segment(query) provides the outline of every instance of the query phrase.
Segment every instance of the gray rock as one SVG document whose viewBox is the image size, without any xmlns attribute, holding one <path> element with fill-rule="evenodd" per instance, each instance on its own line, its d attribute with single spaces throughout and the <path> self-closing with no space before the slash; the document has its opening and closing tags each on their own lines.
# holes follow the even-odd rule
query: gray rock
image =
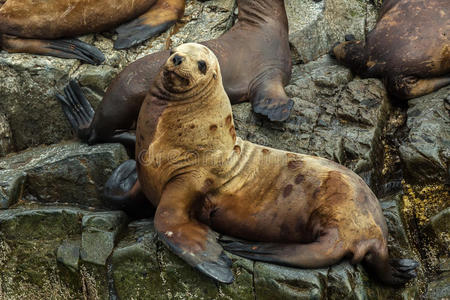
<svg viewBox="0 0 450 300">
<path fill-rule="evenodd" d="M 140 220 L 129 224 L 128 231 L 114 251 L 111 258 L 112 268 L 112 276 L 116 293 L 119 298 L 150 299 L 160 298 L 177 299 L 254 299 L 253 288 L 253 262 L 227 254 L 233 259 L 233 271 L 235 275 L 235 282 L 230 285 L 219 284 L 201 274 L 169 251 L 158 240 L 151 220 Z"/>
<path fill-rule="evenodd" d="M 338 300 L 345 299 L 368 299 L 367 292 L 364 285 L 364 279 L 362 274 L 364 274 L 361 267 L 353 266 L 347 261 L 345 261 L 337 265 L 331 267 L 328 273 L 327 280 L 327 299 L 334 299 Z"/>
<path fill-rule="evenodd" d="M 432 300 L 446 300 L 450 298 L 450 273 L 445 273 L 442 275 L 437 279 L 433 281 L 428 285 L 428 289 L 426 295 L 425 294 L 425 299 Z"/>
<path fill-rule="evenodd" d="M 16 155 L 0 159 L 0 170 L 5 169 L 10 174 L 16 174 L 11 177 L 7 184 L 15 188 L 10 189 L 10 202 L 17 198 L 17 187 L 20 182 L 15 182 L 20 174 L 26 173 L 25 189 L 22 195 L 22 199 L 51 203 L 76 203 L 87 206 L 106 207 L 102 200 L 103 186 L 114 169 L 128 158 L 124 147 L 118 144 L 101 144 L 93 146 L 72 142 L 70 143 L 30 149 Z"/>
<path fill-rule="evenodd" d="M 16 203 L 22 195 L 24 190 L 24 184 L 26 177 L 26 172 L 19 170 L 0 170 L 0 209 L 6 209 L 10 206 Z"/>
<path fill-rule="evenodd" d="M 389 196 L 379 200 L 388 226 L 389 233 L 388 240 L 389 252 L 391 257 L 396 258 L 408 258 L 412 259 L 419 260 L 416 256 L 412 250 L 410 242 L 402 220 L 401 212 L 399 209 L 399 203 L 401 206 L 402 200 L 402 193 L 397 194 Z"/>
<path fill-rule="evenodd" d="M 57 142 L 64 138 L 72 137 L 68 124 L 63 115 L 59 104 L 55 98 L 55 93 L 60 90 L 67 81 L 71 70 L 80 64 L 76 61 L 21 54 L 8 54 L 1 52 L 0 57 L 0 111 L 4 113 L 10 125 L 14 147 L 17 151 L 44 143 L 48 144 Z"/>
<path fill-rule="evenodd" d="M 58 247 L 57 254 L 57 261 L 63 264 L 71 270 L 73 271 L 77 271 L 79 267 L 80 249 L 80 242 L 78 241 L 71 241 L 69 242 L 65 242 Z"/>
<path fill-rule="evenodd" d="M 248 103 L 233 106 L 233 110 L 238 136 L 256 143 L 290 151 L 320 156 L 334 160 L 350 168 L 359 174 L 373 187 L 380 172 L 383 159 L 383 147 L 380 142 L 382 132 L 391 111 L 391 106 L 382 83 L 375 79 L 358 79 L 352 80 L 351 72 L 328 57 L 324 56 L 318 60 L 305 65 L 295 66 L 291 84 L 286 87 L 287 93 L 295 102 L 292 113 L 288 121 L 282 124 L 274 124 L 252 113 Z"/>
<path fill-rule="evenodd" d="M 8 153 L 12 152 L 14 148 L 13 146 L 11 129 L 10 128 L 9 123 L 6 117 L 3 113 L 0 113 L 0 157 L 4 156 Z"/>
<path fill-rule="evenodd" d="M 305 62 L 309 62 L 328 52 L 335 43 L 343 40 L 346 34 L 354 34 L 357 39 L 364 40 L 366 33 L 374 27 L 376 16 L 376 9 L 372 4 L 367 1 L 351 0 L 352 1 L 340 0 L 324 0 L 320 1 L 302 0 L 286 0 L 286 7 L 289 23 L 289 39 L 292 45 L 301 61 Z"/>
<path fill-rule="evenodd" d="M 440 212 L 436 215 L 431 218 L 428 225 L 431 229 L 441 245 L 448 250 L 450 247 L 450 206 Z"/>
<path fill-rule="evenodd" d="M 95 213 L 84 216 L 82 220 L 83 231 L 82 235 L 80 255 L 82 260 L 99 265 L 105 265 L 107 259 L 113 250 L 117 236 L 125 225 L 127 221 L 127 218 L 124 212 L 120 211 L 114 211 L 112 212 L 107 212 Z"/>
<path fill-rule="evenodd" d="M 60 247 L 61 243 L 65 245 L 81 239 L 81 221 L 83 216 L 92 212 L 73 207 L 41 207 L 33 205 L 33 206 L 0 211 L 0 299 L 106 299 L 108 295 L 108 285 L 105 269 L 100 269 L 90 265 L 78 264 L 79 271 L 71 270 L 57 263 L 58 259 L 76 267 L 76 253 L 69 254 L 66 250 L 75 252 L 76 248 L 69 246 L 65 249 Z"/>
<path fill-rule="evenodd" d="M 327 269 L 319 269 L 309 270 L 293 268 L 283 267 L 276 265 L 260 262 L 256 262 L 254 268 L 255 295 L 257 299 L 322 299 L 326 296 L 325 291 L 326 287 L 325 280 L 327 277 Z"/>
<path fill-rule="evenodd" d="M 446 99 L 450 94 L 450 85 L 434 93 L 417 98 L 408 101 L 408 113 L 407 126 L 409 130 L 408 136 L 399 149 L 406 171 L 411 183 L 423 184 L 430 183 L 448 183 L 450 176 L 449 170 L 450 164 L 450 106 L 446 104 Z"/>
</svg>

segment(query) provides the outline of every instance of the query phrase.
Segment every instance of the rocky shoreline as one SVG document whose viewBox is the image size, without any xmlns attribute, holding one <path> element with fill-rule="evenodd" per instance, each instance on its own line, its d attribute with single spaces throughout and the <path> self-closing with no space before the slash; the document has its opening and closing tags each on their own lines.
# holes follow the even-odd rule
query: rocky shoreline
<svg viewBox="0 0 450 300">
<path fill-rule="evenodd" d="M 129 63 L 147 54 L 185 42 L 208 40 L 218 36 L 231 27 L 236 18 L 235 0 L 187 1 L 185 17 L 169 31 L 128 51 L 112 50 L 114 34 L 108 33 L 91 35 L 81 38 L 92 43 L 105 53 L 106 61 L 102 66 L 85 65 L 73 60 L 0 52 L 0 271 L 0 299 L 389 299 L 450 299 L 449 229 L 450 225 L 449 176 L 450 146 L 450 86 L 431 94 L 402 103 L 389 98 L 381 81 L 374 79 L 359 79 L 327 55 L 329 48 L 349 32 L 362 39 L 375 23 L 378 5 L 364 0 L 285 0 L 289 18 L 291 51 L 294 64 L 292 79 L 286 90 L 295 103 L 291 117 L 284 124 L 273 123 L 253 113 L 248 102 L 233 106 L 237 134 L 244 139 L 276 148 L 325 157 L 345 165 L 360 175 L 378 195 L 389 227 L 389 248 L 392 256 L 413 258 L 420 262 L 417 279 L 398 289 L 388 288 L 371 279 L 360 265 L 354 266 L 345 261 L 329 268 L 310 270 L 295 269 L 252 261 L 231 255 L 236 281 L 230 285 L 218 284 L 196 271 L 166 249 L 156 237 L 151 217 L 133 221 L 122 212 L 112 210 L 102 198 L 103 186 L 113 169 L 128 158 L 124 148 L 117 144 L 85 145 L 76 141 L 55 97 L 72 78 L 77 78 L 94 107 L 98 104 L 111 80 Z"/>
</svg>

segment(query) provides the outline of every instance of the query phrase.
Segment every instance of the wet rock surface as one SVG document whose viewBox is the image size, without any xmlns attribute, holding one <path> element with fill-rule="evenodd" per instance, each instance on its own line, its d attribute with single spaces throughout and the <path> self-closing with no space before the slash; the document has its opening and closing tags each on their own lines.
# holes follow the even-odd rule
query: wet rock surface
<svg viewBox="0 0 450 300">
<path fill-rule="evenodd" d="M 405 163 L 406 172 L 411 182 L 424 184 L 432 182 L 450 183 L 450 89 L 450 85 L 434 93 L 413 99 L 408 102 L 409 106 L 407 113 L 408 118 L 407 122 L 408 134 L 407 138 L 400 147 L 400 153 L 401 157 Z"/>
<path fill-rule="evenodd" d="M 0 173 L 5 175 L 1 180 L 5 180 L 5 192 L 10 195 L 8 203 L 13 205 L 19 196 L 23 200 L 50 203 L 77 203 L 84 206 L 104 207 L 102 199 L 103 186 L 109 176 L 115 168 L 128 158 L 124 147 L 118 144 L 105 144 L 92 146 L 72 142 L 57 145 L 45 146 L 27 150 L 21 153 L 0 159 Z M 22 180 L 26 181 L 25 187 L 21 188 Z M 2 201 L 2 206 L 6 206 L 7 201 Z"/>
<path fill-rule="evenodd" d="M 109 210 L 102 198 L 103 186 L 113 169 L 128 158 L 124 147 L 114 144 L 90 146 L 64 140 L 73 136 L 55 96 L 71 78 L 77 78 L 94 107 L 98 104 L 111 80 L 129 63 L 147 54 L 191 41 L 202 41 L 218 37 L 234 24 L 237 12 L 235 0 L 213 0 L 209 1 L 188 1 L 184 18 L 166 33 L 126 51 L 114 51 L 112 46 L 115 35 L 111 32 L 81 37 L 105 52 L 106 60 L 102 66 L 83 65 L 79 61 L 0 52 L 0 183 L 0 299 L 328 299 L 440 299 L 449 297 L 450 270 L 448 252 L 449 179 L 450 87 L 444 88 L 432 94 L 412 100 L 403 105 L 392 104 L 380 80 L 355 78 L 351 72 L 326 55 L 332 45 L 350 32 L 361 39 L 374 24 L 380 1 L 340 0 L 286 0 L 290 26 L 290 40 L 294 65 L 292 79 L 285 90 L 295 103 L 291 117 L 284 123 L 273 123 L 253 113 L 248 103 L 232 106 L 238 135 L 248 140 L 271 147 L 325 157 L 345 165 L 359 174 L 378 195 L 389 229 L 389 251 L 394 258 L 407 257 L 419 261 L 418 279 L 402 288 L 394 289 L 379 284 L 359 265 L 353 266 L 347 260 L 328 268 L 307 270 L 283 267 L 249 260 L 227 254 L 232 259 L 235 282 L 230 285 L 218 284 L 189 266 L 163 246 L 156 236 L 152 219 L 131 220 L 122 212 Z"/>
</svg>

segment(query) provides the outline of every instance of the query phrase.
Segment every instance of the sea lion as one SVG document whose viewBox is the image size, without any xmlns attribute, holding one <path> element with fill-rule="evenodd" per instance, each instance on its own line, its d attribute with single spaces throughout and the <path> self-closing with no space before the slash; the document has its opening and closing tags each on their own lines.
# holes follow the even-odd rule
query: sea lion
<svg viewBox="0 0 450 300">
<path fill-rule="evenodd" d="M 175 48 L 156 78 L 143 104 L 138 118 L 136 154 L 137 159 L 138 185 L 156 209 L 154 224 L 159 237 L 172 251 L 197 269 L 220 282 L 229 283 L 233 281 L 229 258 L 223 253 L 223 249 L 248 258 L 302 268 L 317 268 L 331 265 L 348 256 L 354 264 L 362 262 L 386 284 L 399 285 L 414 277 L 417 263 L 409 259 L 389 260 L 387 245 L 388 230 L 378 200 L 361 178 L 350 170 L 327 159 L 278 150 L 250 143 L 236 136 L 230 103 L 223 87 L 220 68 L 214 53 L 204 46 L 190 43 Z M 219 245 L 215 231 L 233 237 L 222 237 Z"/>
<path fill-rule="evenodd" d="M 252 103 L 254 111 L 263 115 L 274 121 L 283 121 L 288 118 L 294 102 L 285 94 L 284 87 L 290 80 L 292 65 L 288 37 L 288 23 L 283 0 L 238 0 L 238 21 L 231 29 L 217 39 L 208 41 L 202 43 L 211 49 L 216 55 L 222 68 L 222 73 L 225 89 L 232 103 L 239 103 L 247 100 Z M 132 63 L 119 74 L 110 85 L 93 118 L 89 117 L 77 123 L 71 123 L 79 138 L 91 144 L 101 142 L 121 142 L 134 152 L 135 136 L 125 131 L 134 128 L 141 105 L 150 86 L 162 66 L 170 55 L 171 51 L 167 50 L 148 55 Z M 73 82 L 65 91 L 66 96 L 58 96 L 62 101 L 68 119 L 80 119 L 84 112 L 81 102 L 86 103 L 83 99 L 77 99 L 76 95 L 81 94 L 73 92 L 73 88 L 80 90 Z"/>
<path fill-rule="evenodd" d="M 57 39 L 70 37 L 108 30 L 129 20 L 139 17 L 135 20 L 117 28 L 118 37 L 114 44 L 116 49 L 128 48 L 169 28 L 184 12 L 185 0 L 134 0 L 130 1 L 114 0 L 99 0 L 95 1 L 77 0 L 73 1 L 59 0 L 36 1 L 32 0 L 8 0 L 0 4 L 0 48 L 12 52 L 22 52 L 54 56 L 66 58 L 76 58 L 89 63 L 96 64 L 101 63 L 104 59 L 103 54 L 96 48 L 80 41 L 71 39 L 61 40 Z"/>
<path fill-rule="evenodd" d="M 346 36 L 346 41 L 333 47 L 332 52 L 338 61 L 351 68 L 353 72 L 365 78 L 370 77 L 377 77 L 383 79 L 389 93 L 401 99 L 408 99 L 420 96 L 436 90 L 450 83 L 450 0 L 386 0 L 383 4 L 379 19 L 375 27 L 367 36 L 365 42 L 356 40 L 351 36 Z"/>
</svg>

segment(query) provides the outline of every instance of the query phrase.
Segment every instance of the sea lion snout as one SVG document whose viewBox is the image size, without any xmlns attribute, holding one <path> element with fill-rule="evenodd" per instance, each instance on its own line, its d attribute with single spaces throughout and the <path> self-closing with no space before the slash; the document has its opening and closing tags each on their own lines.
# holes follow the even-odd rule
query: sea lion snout
<svg viewBox="0 0 450 300">
<path fill-rule="evenodd" d="M 181 56 L 177 54 L 176 53 L 173 57 L 172 61 L 175 66 L 177 66 L 181 64 L 183 61 L 185 59 Z"/>
</svg>

